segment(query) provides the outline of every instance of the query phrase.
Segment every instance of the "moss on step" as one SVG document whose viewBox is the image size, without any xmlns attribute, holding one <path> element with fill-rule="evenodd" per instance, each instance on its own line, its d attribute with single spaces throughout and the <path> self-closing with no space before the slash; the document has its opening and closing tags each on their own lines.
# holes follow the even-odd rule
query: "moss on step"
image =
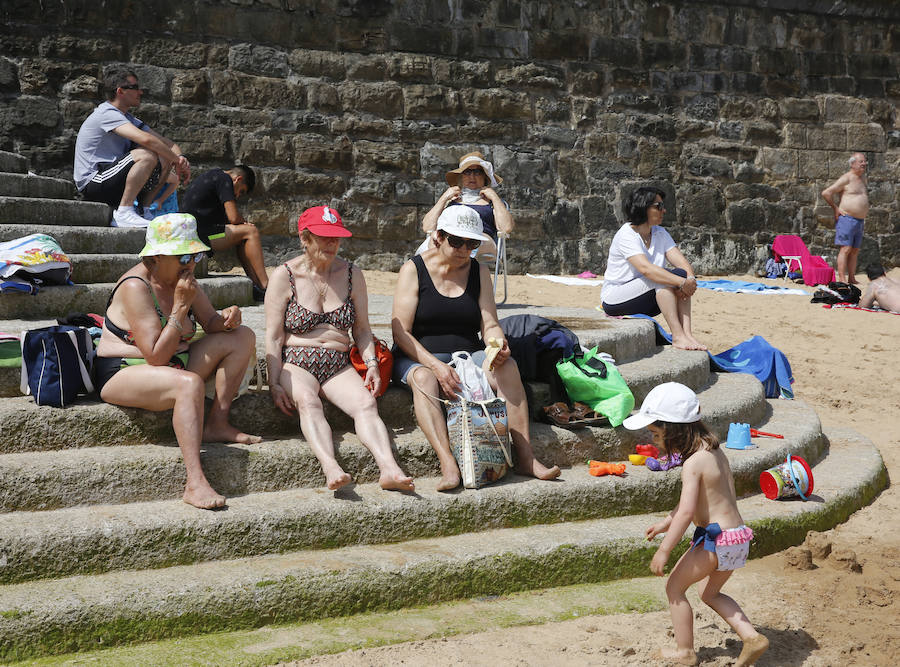
<svg viewBox="0 0 900 667">
<path fill-rule="evenodd" d="M 116 607 L 105 618 L 103 609 L 58 621 L 44 620 L 40 625 L 26 624 L 28 613 L 11 616 L 0 614 L 0 660 L 10 661 L 25 658 L 213 632 L 382 611 L 488 595 L 508 595 L 519 591 L 644 576 L 656 546 L 638 538 L 627 538 L 608 543 L 559 545 L 542 553 L 505 552 L 468 560 L 428 561 L 398 571 L 375 566 L 303 576 L 268 577 L 241 589 L 227 589 L 191 599 L 172 600 L 170 605 L 158 605 L 152 613 L 139 605 L 128 612 Z M 835 494 L 820 506 L 796 515 L 748 521 L 758 535 L 750 553 L 755 558 L 801 543 L 808 530 L 824 531 L 846 520 L 854 511 L 870 503 L 887 484 L 889 476 L 880 460 L 877 469 L 858 485 Z M 682 540 L 675 557 L 686 548 L 687 540 Z"/>
<path fill-rule="evenodd" d="M 592 584 L 473 599 L 436 605 L 322 620 L 309 623 L 269 626 L 258 629 L 201 635 L 83 653 L 41 658 L 30 664 L 45 666 L 78 663 L 106 666 L 139 665 L 202 665 L 215 664 L 221 667 L 267 665 L 353 649 L 367 648 L 508 627 L 565 620 L 587 616 L 623 613 L 643 613 L 666 609 L 661 580 L 654 577 L 601 584 Z"/>
</svg>

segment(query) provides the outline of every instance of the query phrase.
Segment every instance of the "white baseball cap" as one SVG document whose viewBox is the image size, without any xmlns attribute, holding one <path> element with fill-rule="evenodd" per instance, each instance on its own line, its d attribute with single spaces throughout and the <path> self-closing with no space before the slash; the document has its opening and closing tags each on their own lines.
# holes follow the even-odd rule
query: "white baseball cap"
<svg viewBox="0 0 900 667">
<path fill-rule="evenodd" d="M 451 205 L 444 209 L 437 220 L 437 230 L 443 231 L 447 234 L 459 237 L 487 241 L 491 238 L 483 233 L 483 224 L 478 213 L 470 207 L 463 205 Z"/>
<path fill-rule="evenodd" d="M 700 408 L 699 401 L 695 393 L 685 385 L 675 382 L 668 382 L 657 386 L 650 391 L 644 400 L 638 413 L 627 418 L 623 421 L 623 425 L 630 430 L 637 430 L 645 427 L 658 420 L 674 423 L 692 423 L 700 420 Z"/>
</svg>

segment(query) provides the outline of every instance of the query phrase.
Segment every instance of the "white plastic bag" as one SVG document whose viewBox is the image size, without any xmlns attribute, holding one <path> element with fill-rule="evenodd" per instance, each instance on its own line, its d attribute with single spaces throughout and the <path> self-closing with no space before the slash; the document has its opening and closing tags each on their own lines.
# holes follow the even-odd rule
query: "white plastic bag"
<svg viewBox="0 0 900 667">
<path fill-rule="evenodd" d="M 455 369 L 462 385 L 461 395 L 468 401 L 490 401 L 496 397 L 490 385 L 483 369 L 475 363 L 468 352 L 460 351 L 453 353 L 449 365 Z"/>
</svg>

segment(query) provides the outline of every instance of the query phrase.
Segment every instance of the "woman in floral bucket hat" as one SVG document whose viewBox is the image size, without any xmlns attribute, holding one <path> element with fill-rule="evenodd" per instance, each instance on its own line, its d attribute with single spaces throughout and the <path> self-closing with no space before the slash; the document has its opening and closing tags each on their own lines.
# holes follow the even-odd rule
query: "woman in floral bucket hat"
<svg viewBox="0 0 900 667">
<path fill-rule="evenodd" d="M 95 365 L 98 391 L 104 402 L 154 411 L 173 410 L 172 424 L 188 472 L 183 501 L 198 508 L 211 509 L 225 505 L 225 498 L 211 487 L 200 465 L 201 442 L 237 442 L 247 444 L 261 441 L 259 437 L 244 433 L 229 423 L 229 409 L 248 366 L 255 343 L 254 331 L 241 325 L 241 313 L 237 305 L 216 311 L 194 277 L 194 268 L 210 248 L 199 240 L 194 217 L 187 214 L 169 214 L 156 217 L 147 227 L 146 244 L 139 254 L 143 260 L 122 275 L 109 298 Z M 215 396 L 208 414 L 204 417 L 205 380 L 215 375 Z M 206 335 L 196 339 L 198 322 Z"/>
</svg>

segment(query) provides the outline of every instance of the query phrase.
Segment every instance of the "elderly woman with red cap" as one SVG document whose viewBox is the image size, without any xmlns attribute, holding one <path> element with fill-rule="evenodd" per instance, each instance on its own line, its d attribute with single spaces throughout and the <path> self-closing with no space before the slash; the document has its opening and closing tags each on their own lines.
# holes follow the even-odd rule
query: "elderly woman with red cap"
<svg viewBox="0 0 900 667">
<path fill-rule="evenodd" d="M 535 458 L 530 441 L 528 409 L 523 385 L 498 320 L 489 271 L 469 255 L 489 238 L 482 231 L 481 219 L 475 211 L 465 206 L 450 206 L 439 215 L 435 237 L 438 246 L 413 257 L 401 267 L 395 292 L 392 317 L 393 338 L 398 350 L 395 355 L 394 380 L 412 389 L 417 421 L 439 458 L 442 478 L 437 487 L 440 492 L 450 490 L 460 485 L 460 473 L 451 450 L 446 423 L 440 406 L 430 397 L 440 393 L 453 399 L 461 389 L 460 378 L 448 363 L 454 351 L 468 351 L 477 365 L 485 362 L 484 341 L 492 337 L 502 341 L 501 349 L 486 372 L 491 387 L 507 402 L 508 424 L 517 455 L 517 473 L 551 480 L 560 474 L 559 467 L 548 468 Z"/>
<path fill-rule="evenodd" d="M 368 318 L 368 300 L 364 276 L 359 268 L 337 256 L 341 239 L 352 236 L 337 211 L 325 205 L 304 210 L 298 221 L 298 231 L 305 253 L 285 263 L 271 274 L 265 299 L 266 331 L 266 355 L 269 387 L 274 405 L 286 414 L 298 414 L 302 432 L 322 467 L 328 489 L 336 490 L 352 481 L 336 460 L 331 429 L 325 418 L 321 396 L 353 418 L 359 440 L 371 451 L 380 470 L 380 486 L 386 490 L 414 491 L 414 481 L 402 471 L 393 457 L 387 428 L 379 416 L 375 399 L 381 384 L 375 353 L 375 345 Z M 368 368 L 364 381 L 350 363 L 351 333 Z"/>
<path fill-rule="evenodd" d="M 499 196 L 495 190 L 504 180 L 495 172 L 492 163 L 486 160 L 480 152 L 472 152 L 461 157 L 457 168 L 446 172 L 445 179 L 449 186 L 439 198 L 437 202 L 423 217 L 423 230 L 433 238 L 439 216 L 448 206 L 463 205 L 468 206 L 478 214 L 482 223 L 482 232 L 490 238 L 484 240 L 478 252 L 479 256 L 496 256 L 498 233 L 510 234 L 514 225 L 514 220 L 506 204 Z"/>
<path fill-rule="evenodd" d="M 200 460 L 201 442 L 237 442 L 247 444 L 259 442 L 261 438 L 244 433 L 229 423 L 229 409 L 248 366 L 255 343 L 254 331 L 241 325 L 241 311 L 234 305 L 217 312 L 194 277 L 194 268 L 210 248 L 199 240 L 195 218 L 187 214 L 169 214 L 156 217 L 147 227 L 146 244 L 140 253 L 142 261 L 123 274 L 110 295 L 94 367 L 100 398 L 107 403 L 156 411 L 172 410 L 172 424 L 188 472 L 183 501 L 204 510 L 224 506 L 225 498 L 214 490 L 205 477 Z M 205 380 L 215 375 L 215 396 L 204 420 Z M 197 337 L 197 325 L 202 325 L 205 335 Z"/>
</svg>

